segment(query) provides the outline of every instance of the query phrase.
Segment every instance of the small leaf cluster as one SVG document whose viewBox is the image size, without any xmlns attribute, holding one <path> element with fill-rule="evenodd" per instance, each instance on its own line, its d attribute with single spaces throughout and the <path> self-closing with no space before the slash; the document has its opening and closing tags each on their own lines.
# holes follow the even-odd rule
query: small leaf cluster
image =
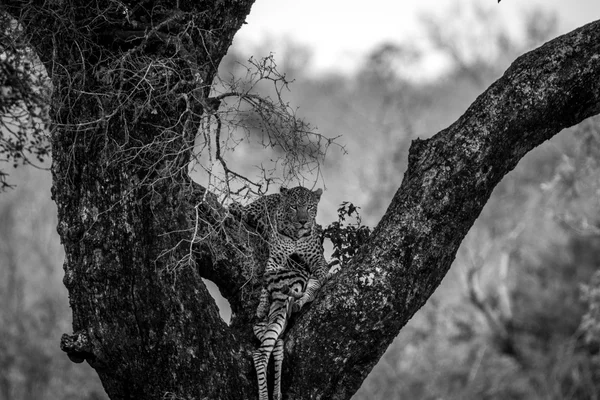
<svg viewBox="0 0 600 400">
<path fill-rule="evenodd" d="M 326 227 L 323 233 L 324 237 L 330 240 L 333 245 L 333 250 L 332 257 L 339 260 L 342 267 L 353 258 L 362 244 L 364 243 L 371 233 L 371 229 L 367 226 L 363 225 L 359 212 L 360 207 L 355 206 L 353 203 L 345 201 L 341 204 L 337 211 L 338 215 L 338 221 L 334 221 Z M 347 218 L 350 222 L 345 222 Z"/>
<path fill-rule="evenodd" d="M 48 120 L 49 88 L 46 80 L 46 76 L 39 63 L 35 64 L 35 56 L 32 51 L 23 40 L 10 17 L 4 14 L 0 14 L 0 46 L 0 192 L 12 186 L 6 180 L 8 174 L 3 170 L 7 164 L 16 167 L 22 164 L 32 164 L 36 161 L 41 163 L 50 155 L 50 145 L 46 132 Z"/>
</svg>

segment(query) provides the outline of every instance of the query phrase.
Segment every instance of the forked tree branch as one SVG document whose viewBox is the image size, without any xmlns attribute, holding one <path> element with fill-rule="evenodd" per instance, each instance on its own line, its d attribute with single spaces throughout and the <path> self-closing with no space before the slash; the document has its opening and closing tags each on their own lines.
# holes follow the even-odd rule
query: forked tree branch
<svg viewBox="0 0 600 400">
<path fill-rule="evenodd" d="M 427 140 L 415 140 L 410 148 L 408 169 L 400 187 L 383 218 L 351 264 L 323 289 L 323 293 L 312 308 L 306 312 L 290 330 L 287 348 L 287 376 L 291 378 L 284 391 L 294 399 L 350 399 L 400 330 L 435 290 L 450 267 L 460 243 L 475 221 L 496 185 L 526 153 L 560 131 L 600 112 L 600 20 L 551 41 L 517 59 L 499 80 L 483 93 L 454 124 Z"/>
</svg>

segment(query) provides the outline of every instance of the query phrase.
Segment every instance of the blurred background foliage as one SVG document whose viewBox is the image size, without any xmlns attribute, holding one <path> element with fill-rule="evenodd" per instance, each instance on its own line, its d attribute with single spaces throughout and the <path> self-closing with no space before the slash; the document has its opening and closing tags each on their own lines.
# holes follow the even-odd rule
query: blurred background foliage
<svg viewBox="0 0 600 400">
<path fill-rule="evenodd" d="M 353 399 L 599 399 L 600 391 L 600 118 L 593 118 L 561 134 L 528 154 L 500 183 L 459 250 L 454 265 L 435 294 L 400 333 Z M 344 200 L 361 207 L 362 223 L 375 226 L 401 182 L 411 139 L 429 137 L 450 124 L 499 76 L 517 56 L 556 35 L 557 17 L 541 10 L 524 12 L 518 35 L 509 35 L 492 13 L 474 5 L 454 8 L 451 15 L 422 17 L 426 40 L 382 44 L 371 51 L 354 74 L 307 74 L 312 50 L 289 41 L 274 57 L 280 70 L 295 81 L 286 95 L 291 105 L 326 137 L 340 136 L 346 151 L 330 151 L 321 170 L 326 190 L 317 219 L 325 226 L 337 220 L 336 210 Z M 95 374 L 87 364 L 72 364 L 59 348 L 60 335 L 71 330 L 67 291 L 62 284 L 62 251 L 56 231 L 56 209 L 50 198 L 50 173 L 24 166 L 10 173 L 16 188 L 0 195 L 0 400 L 67 399 L 107 399 Z M 233 47 L 221 66 L 221 77 L 242 75 L 249 56 L 268 56 L 274 44 L 267 41 L 256 49 Z M 446 67 L 436 78 L 414 78 L 425 53 L 435 51 Z M 250 166 L 262 157 L 255 148 L 249 153 L 237 153 Z"/>
</svg>

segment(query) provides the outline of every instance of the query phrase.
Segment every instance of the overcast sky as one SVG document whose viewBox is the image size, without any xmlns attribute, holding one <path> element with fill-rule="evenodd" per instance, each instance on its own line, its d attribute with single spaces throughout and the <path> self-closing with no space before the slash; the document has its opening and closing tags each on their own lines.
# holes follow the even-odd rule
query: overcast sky
<svg viewBox="0 0 600 400">
<path fill-rule="evenodd" d="M 418 17 L 424 13 L 441 13 L 456 1 L 454 0 L 320 0 L 257 0 L 244 26 L 236 37 L 236 45 L 242 47 L 259 43 L 266 37 L 273 39 L 287 38 L 297 43 L 309 46 L 313 51 L 312 66 L 319 70 L 335 69 L 344 64 L 352 64 L 376 45 L 385 41 L 401 42 L 408 37 L 419 37 Z M 518 15 L 523 9 L 538 6 L 556 11 L 559 17 L 561 33 L 567 32 L 586 23 L 600 18 L 600 0 L 504 0 L 498 4 L 496 0 L 470 0 L 481 2 L 502 16 L 507 22 L 518 20 Z M 457 0 L 465 3 L 469 0 Z"/>
</svg>

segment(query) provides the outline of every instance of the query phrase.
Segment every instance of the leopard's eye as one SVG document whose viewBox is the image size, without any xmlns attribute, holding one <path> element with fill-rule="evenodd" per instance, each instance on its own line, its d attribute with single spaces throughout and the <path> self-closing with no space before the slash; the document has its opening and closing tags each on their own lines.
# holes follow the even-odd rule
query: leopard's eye
<svg viewBox="0 0 600 400">
<path fill-rule="evenodd" d="M 296 207 L 292 205 L 289 206 L 290 210 L 295 211 L 296 211 Z"/>
</svg>

